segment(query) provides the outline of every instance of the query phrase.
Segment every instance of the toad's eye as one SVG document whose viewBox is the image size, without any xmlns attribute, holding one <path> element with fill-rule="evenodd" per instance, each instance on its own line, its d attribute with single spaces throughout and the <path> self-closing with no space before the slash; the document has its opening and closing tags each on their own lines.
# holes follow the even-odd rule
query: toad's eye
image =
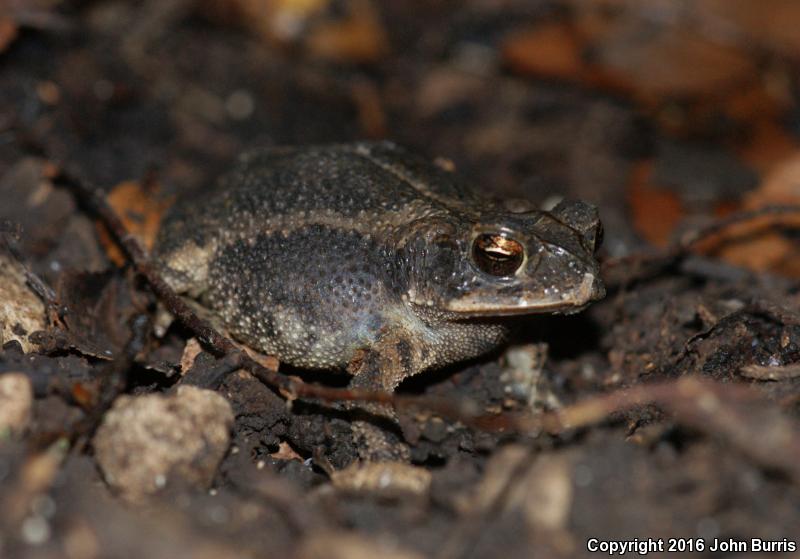
<svg viewBox="0 0 800 559">
<path fill-rule="evenodd" d="M 512 276 L 522 264 L 524 257 L 524 250 L 522 245 L 514 240 L 498 234 L 482 234 L 475 239 L 472 250 L 473 259 L 478 268 L 484 272 L 497 277 Z"/>
</svg>

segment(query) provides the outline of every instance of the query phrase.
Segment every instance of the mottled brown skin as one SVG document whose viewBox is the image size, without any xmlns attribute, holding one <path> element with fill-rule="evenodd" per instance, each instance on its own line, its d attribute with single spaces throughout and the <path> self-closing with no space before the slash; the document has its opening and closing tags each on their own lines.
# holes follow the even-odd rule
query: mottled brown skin
<svg viewBox="0 0 800 559">
<path fill-rule="evenodd" d="M 506 315 L 577 311 L 604 294 L 594 253 L 600 241 L 600 227 L 595 208 L 581 202 L 561 203 L 550 212 L 534 211 L 514 214 L 476 195 L 452 174 L 388 142 L 258 150 L 244 154 L 234 168 L 210 191 L 178 203 L 162 227 L 154 254 L 171 286 L 206 306 L 240 342 L 302 368 L 347 369 L 353 376 L 353 387 L 393 390 L 402 380 L 423 370 L 478 356 L 502 343 L 507 330 Z M 391 434 L 359 421 L 354 433 L 365 443 L 365 457 L 373 459 L 407 459 L 407 449 Z M 372 407 L 370 411 L 387 416 L 386 410 Z"/>
</svg>

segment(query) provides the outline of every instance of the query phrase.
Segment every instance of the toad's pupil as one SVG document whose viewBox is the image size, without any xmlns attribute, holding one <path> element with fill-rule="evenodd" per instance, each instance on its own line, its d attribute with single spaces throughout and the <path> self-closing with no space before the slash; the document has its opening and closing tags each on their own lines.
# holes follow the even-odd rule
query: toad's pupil
<svg viewBox="0 0 800 559">
<path fill-rule="evenodd" d="M 522 263 L 524 256 L 524 249 L 520 243 L 503 235 L 491 234 L 483 234 L 476 238 L 473 245 L 473 259 L 478 268 L 484 272 L 497 277 L 509 276 L 515 273 Z"/>
</svg>

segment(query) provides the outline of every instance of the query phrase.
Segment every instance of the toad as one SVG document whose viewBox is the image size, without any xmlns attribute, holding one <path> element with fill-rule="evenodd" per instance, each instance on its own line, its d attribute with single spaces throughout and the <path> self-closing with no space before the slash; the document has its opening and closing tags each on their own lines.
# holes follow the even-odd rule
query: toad
<svg viewBox="0 0 800 559">
<path fill-rule="evenodd" d="M 257 149 L 241 156 L 237 164 L 208 191 L 177 204 L 162 225 L 153 256 L 170 286 L 205 307 L 237 341 L 299 368 L 347 370 L 352 376 L 352 387 L 393 391 L 403 379 L 429 369 L 478 356 L 501 344 L 509 330 L 508 317 L 538 313 L 575 313 L 605 294 L 595 254 L 602 237 L 596 208 L 583 202 L 561 202 L 551 210 L 513 212 L 476 194 L 452 173 L 387 141 L 310 147 Z M 408 460 L 408 450 L 398 433 L 380 427 L 378 422 L 359 419 L 353 426 L 362 457 L 372 460 Z M 392 417 L 391 410 L 362 405 L 375 417 Z"/>
</svg>

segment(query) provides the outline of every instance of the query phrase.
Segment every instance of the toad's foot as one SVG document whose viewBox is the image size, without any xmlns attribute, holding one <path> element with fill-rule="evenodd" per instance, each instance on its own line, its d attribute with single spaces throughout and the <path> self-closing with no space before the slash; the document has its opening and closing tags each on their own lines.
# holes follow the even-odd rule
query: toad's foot
<svg viewBox="0 0 800 559">
<path fill-rule="evenodd" d="M 352 425 L 352 434 L 361 459 L 365 461 L 376 462 L 410 462 L 410 448 L 399 433 L 399 429 L 396 423 L 389 423 L 390 419 L 384 410 L 370 410 L 371 419 L 355 420 Z M 358 413 L 365 409 L 353 410 Z"/>
<path fill-rule="evenodd" d="M 353 420 L 352 427 L 352 434 L 361 459 L 367 461 L 389 461 L 410 462 L 410 450 L 404 439 L 394 410 L 390 405 L 364 402 L 354 402 L 349 404 Z M 350 384 L 350 388 L 371 391 L 387 391 L 386 385 L 381 381 L 381 375 L 362 370 L 354 376 Z"/>
</svg>

